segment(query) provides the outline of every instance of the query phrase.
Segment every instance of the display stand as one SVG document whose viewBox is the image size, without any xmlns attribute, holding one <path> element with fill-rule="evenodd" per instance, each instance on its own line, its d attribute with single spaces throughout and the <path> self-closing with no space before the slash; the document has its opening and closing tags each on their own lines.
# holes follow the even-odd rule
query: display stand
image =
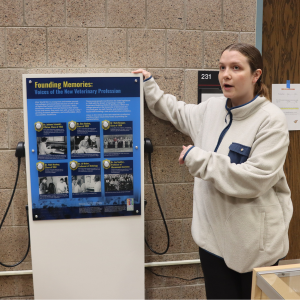
<svg viewBox="0 0 300 300">
<path fill-rule="evenodd" d="M 51 75 L 32 75 L 23 75 L 24 114 L 27 180 L 34 293 L 35 299 L 144 299 L 144 266 L 143 151 L 143 102 L 142 75 L 126 74 L 77 74 Z"/>
</svg>

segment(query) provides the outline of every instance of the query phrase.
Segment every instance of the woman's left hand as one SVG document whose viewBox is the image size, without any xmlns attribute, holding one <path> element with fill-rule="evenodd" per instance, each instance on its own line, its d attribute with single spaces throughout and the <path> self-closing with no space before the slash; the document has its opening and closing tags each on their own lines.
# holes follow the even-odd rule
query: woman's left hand
<svg viewBox="0 0 300 300">
<path fill-rule="evenodd" d="M 150 76 L 151 78 L 151 73 L 147 71 L 142 69 L 140 69 L 130 72 L 134 74 L 142 73 L 143 75 L 143 79 L 145 80 L 149 78 Z"/>
<path fill-rule="evenodd" d="M 183 149 L 180 154 L 179 159 L 179 163 L 180 165 L 184 164 L 184 162 L 183 158 L 187 151 L 192 147 L 194 146 L 191 145 L 187 146 L 187 147 L 183 145 L 182 147 Z"/>
</svg>

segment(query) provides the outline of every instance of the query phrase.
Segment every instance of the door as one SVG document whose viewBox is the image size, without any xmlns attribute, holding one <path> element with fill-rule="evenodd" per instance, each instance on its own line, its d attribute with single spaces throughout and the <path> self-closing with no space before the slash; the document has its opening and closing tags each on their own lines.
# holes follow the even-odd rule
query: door
<svg viewBox="0 0 300 300">
<path fill-rule="evenodd" d="M 292 83 L 300 83 L 300 0 L 264 0 L 263 15 L 263 26 L 262 53 L 264 66 L 263 73 L 263 81 L 271 91 L 272 84 L 280 84 L 285 83 L 287 79 Z M 294 208 L 294 212 L 289 231 L 290 245 L 290 250 L 286 259 L 300 259 L 300 131 L 290 131 L 290 144 L 288 153 L 284 167 L 284 169 L 292 195 L 292 200 Z"/>
</svg>

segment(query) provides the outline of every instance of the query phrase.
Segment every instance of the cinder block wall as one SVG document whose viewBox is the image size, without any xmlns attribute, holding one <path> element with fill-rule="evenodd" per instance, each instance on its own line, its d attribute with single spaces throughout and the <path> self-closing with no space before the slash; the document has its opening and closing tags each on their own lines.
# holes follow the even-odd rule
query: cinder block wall
<svg viewBox="0 0 300 300">
<path fill-rule="evenodd" d="M 256 0 L 55 0 L 0 0 L 0 161 L 2 177 L 0 183 L 0 217 L 1 219 L 13 189 L 17 167 L 17 159 L 13 156 L 18 141 L 23 141 L 22 79 L 20 74 L 53 73 L 129 72 L 141 67 L 150 71 L 162 89 L 189 103 L 197 103 L 197 70 L 217 68 L 220 51 L 230 43 L 241 41 L 255 44 Z M 145 262 L 182 260 L 199 258 L 198 249 L 192 240 L 190 232 L 192 213 L 192 197 L 193 179 L 184 166 L 179 166 L 177 160 L 183 144 L 187 145 L 191 143 L 190 139 L 178 132 L 167 122 L 157 119 L 145 107 L 145 136 L 151 139 L 154 145 L 154 152 L 152 156 L 153 170 L 158 192 L 170 231 L 171 242 L 168 254 L 161 256 L 153 255 L 147 248 L 145 255 Z M 0 261 L 11 264 L 18 261 L 26 251 L 27 237 L 25 206 L 27 202 L 26 187 L 25 165 L 23 160 L 18 186 L 12 207 L 0 233 Z M 205 298 L 203 280 L 188 282 L 177 279 L 157 277 L 146 271 L 146 295 L 148 299 L 193 298 Z M 148 201 L 145 217 L 145 229 L 148 241 L 156 250 L 161 251 L 165 247 L 166 237 L 152 189 L 147 157 L 145 161 L 145 197 Z M 29 298 L 33 297 L 32 276 L 0 276 L 0 298 L 14 297 Z M 163 275 L 190 278 L 202 275 L 199 264 L 178 266 L 153 268 L 153 271 Z M 31 269 L 31 256 L 26 261 L 13 270 Z M 11 270 L 0 266 L 0 271 Z"/>
</svg>

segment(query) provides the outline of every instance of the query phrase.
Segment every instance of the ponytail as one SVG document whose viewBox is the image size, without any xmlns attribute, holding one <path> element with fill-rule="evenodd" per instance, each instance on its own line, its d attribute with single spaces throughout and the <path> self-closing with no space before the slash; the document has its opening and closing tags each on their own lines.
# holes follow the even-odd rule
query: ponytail
<svg viewBox="0 0 300 300">
<path fill-rule="evenodd" d="M 267 86 L 263 83 L 261 82 L 261 78 L 259 78 L 259 79 L 256 83 L 254 89 L 254 95 L 264 96 L 266 98 L 270 101 L 271 101 L 270 98 L 269 90 Z"/>
</svg>

